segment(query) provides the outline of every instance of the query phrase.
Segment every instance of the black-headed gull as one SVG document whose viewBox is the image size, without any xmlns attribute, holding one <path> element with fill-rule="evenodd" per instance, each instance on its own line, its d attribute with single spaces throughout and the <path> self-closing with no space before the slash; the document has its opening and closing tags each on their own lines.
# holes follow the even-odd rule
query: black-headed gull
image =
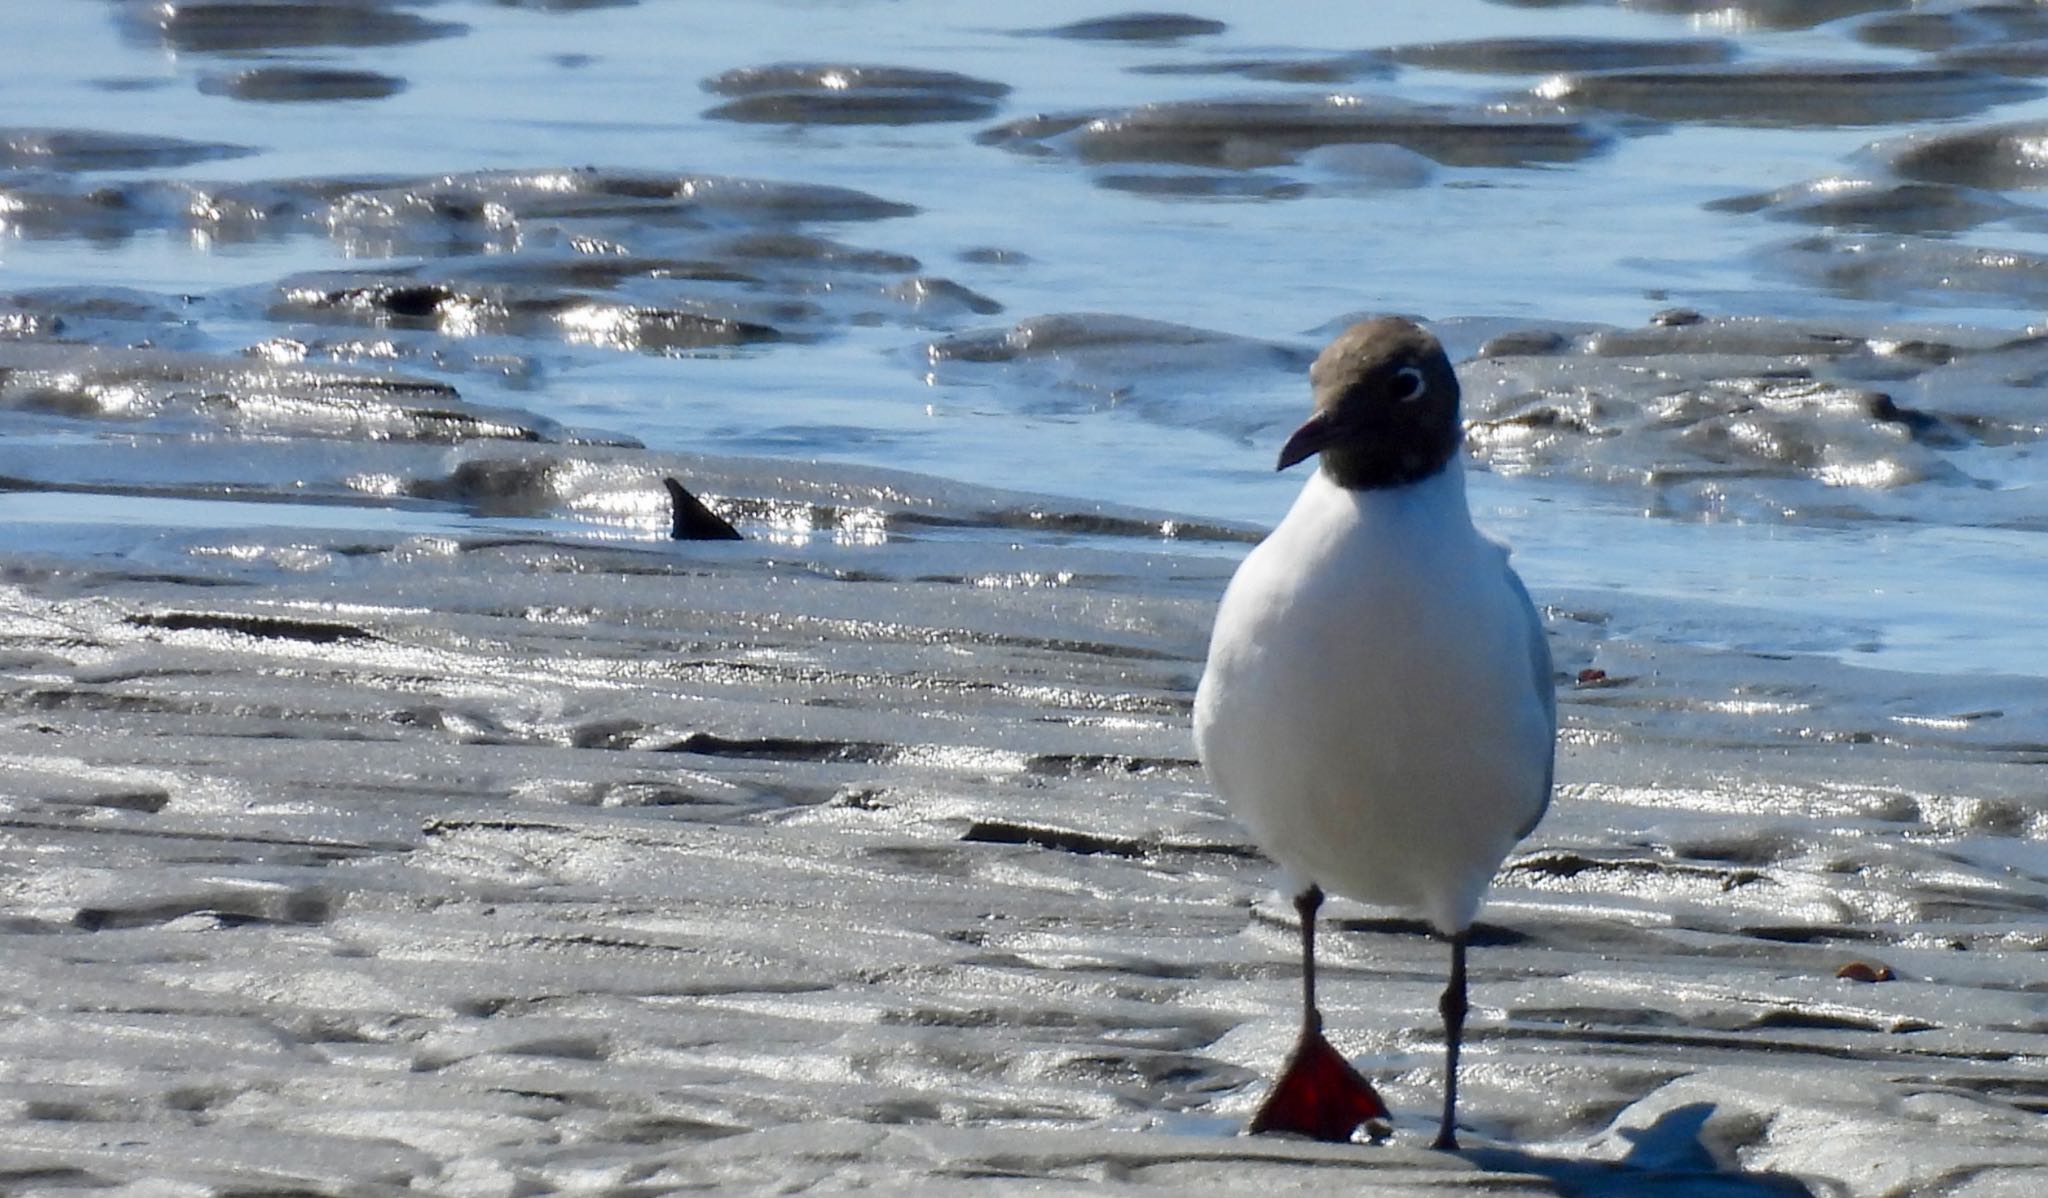
<svg viewBox="0 0 2048 1198">
<path fill-rule="evenodd" d="M 1460 453 L 1459 385 L 1439 341 L 1411 321 L 1383 317 L 1354 324 L 1325 348 L 1310 370 L 1315 410 L 1281 450 L 1281 470 L 1320 453 L 1321 464 L 1279 526 L 1242 563 L 1221 602 L 1195 707 L 1197 749 L 1213 786 L 1286 873 L 1300 918 L 1304 977 L 1302 1038 L 1249 1128 L 1342 1140 L 1386 1111 L 1377 1094 L 1324 1039 L 1314 990 L 1314 922 L 1324 891 L 1417 914 L 1450 941 L 1450 976 L 1440 1004 L 1446 1039 L 1444 1102 L 1436 1147 L 1454 1149 L 1457 1066 L 1466 1008 L 1466 951 L 1472 922 L 1501 861 L 1541 818 L 1551 793 L 1556 723 L 1551 660 L 1542 623 L 1503 546 L 1481 534 L 1470 520 Z"/>
</svg>

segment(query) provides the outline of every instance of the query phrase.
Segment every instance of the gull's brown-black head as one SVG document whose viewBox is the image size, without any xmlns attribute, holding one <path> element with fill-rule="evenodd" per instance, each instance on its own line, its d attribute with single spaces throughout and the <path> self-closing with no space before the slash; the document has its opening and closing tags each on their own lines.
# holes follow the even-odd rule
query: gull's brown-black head
<svg viewBox="0 0 2048 1198">
<path fill-rule="evenodd" d="M 1280 454 L 1278 469 L 1285 469 L 1317 453 L 1334 482 L 1351 489 L 1371 489 L 1415 483 L 1441 470 L 1457 453 L 1462 434 L 1459 412 L 1459 385 L 1451 365 L 1437 339 L 1415 323 L 1401 318 L 1376 318 L 1353 324 L 1323 350 L 1309 370 L 1316 410 L 1291 436 Z"/>
</svg>

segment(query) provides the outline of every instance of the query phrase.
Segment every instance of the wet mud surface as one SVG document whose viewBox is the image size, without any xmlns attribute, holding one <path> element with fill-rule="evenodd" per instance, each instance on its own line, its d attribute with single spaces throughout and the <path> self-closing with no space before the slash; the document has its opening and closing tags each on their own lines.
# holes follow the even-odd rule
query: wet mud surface
<svg viewBox="0 0 2048 1198">
<path fill-rule="evenodd" d="M 1976 644 L 1966 667 L 1902 671 L 1883 654 L 1927 592 L 1870 590 L 1860 547 L 1935 543 L 1957 589 L 2031 595 L 2048 427 L 2038 14 L 2017 5 L 1564 4 L 1550 33 L 1256 38 L 1207 13 L 1048 10 L 819 58 L 830 38 L 771 52 L 700 13 L 718 61 L 652 73 L 663 104 L 533 116 L 485 154 L 387 134 L 500 28 L 541 21 L 550 87 L 640 86 L 619 42 L 577 38 L 653 6 L 203 2 L 108 5 L 95 28 L 133 54 L 84 85 L 131 119 L 0 128 L 0 941 L 0 1189 L 22 1194 L 1003 1192 L 2025 1196 L 2047 1176 L 2048 698 L 2021 608 L 1945 636 Z M 1442 949 L 1396 913 L 1333 902 L 1322 995 L 1331 1036 L 1388 1094 L 1397 1130 L 1381 1148 L 1238 1137 L 1293 1033 L 1295 931 L 1268 864 L 1205 787 L 1186 726 L 1215 600 L 1275 510 L 1244 506 L 1303 407 L 1305 363 L 1351 315 L 1418 304 L 1461 362 L 1469 455 L 1496 515 L 1530 532 L 1564 724 L 1556 806 L 1504 868 L 1476 939 L 1461 1155 L 1422 1151 L 1437 1097 Z M 1623 206 L 1571 229 L 1496 217 L 1513 235 L 1409 259 L 1418 211 L 1445 227 L 1583 176 L 1605 198 L 1644 156 L 1730 137 L 1770 146 L 1778 169 L 1688 174 L 1655 242 L 1661 255 L 1736 229 L 1713 263 L 1657 258 L 1616 320 L 1552 286 L 1585 228 L 1657 224 Z M 1626 561 L 1621 521 L 1712 583 L 1707 535 L 1732 529 L 1817 557 L 1812 590 L 1876 595 L 1853 619 L 1664 585 Z M 275 169 L 266 122 L 322 113 L 379 152 Z M 1036 234 L 1081 211 L 1130 236 L 1123 260 Z M 1524 255 L 1536 285 L 1440 283 Z M 214 121 L 147 121 L 154 104 L 209 104 Z M 728 520 L 744 540 L 669 540 Z M 708 510 L 678 521 L 672 479 Z"/>
<path fill-rule="evenodd" d="M 1955 682 L 1639 639 L 1627 596 L 1555 595 L 1549 609 L 1566 729 L 1558 807 L 1505 868 L 1476 957 L 1468 1120 L 1482 1140 L 1518 1146 L 1444 1158 L 1412 1147 L 1433 1092 L 1439 947 L 1394 922 L 1340 904 L 1324 982 L 1330 1023 L 1403 1113 L 1395 1148 L 1374 1151 L 1230 1140 L 1287 1037 L 1294 937 L 1263 860 L 1203 787 L 1184 729 L 1212 605 L 1232 559 L 1165 550 L 1145 519 L 885 475 L 764 486 L 759 465 L 622 451 L 621 470 L 686 473 L 751 541 L 611 544 L 537 536 L 94 529 L 91 558 L 17 554 L 7 569 L 0 763 L 7 777 L 10 1124 L 0 1167 L 23 1179 L 64 1168 L 78 1186 L 169 1174 L 212 1186 L 528 1188 L 844 1183 L 892 1184 L 986 1170 L 1150 1188 L 1198 1176 L 1231 1187 L 1370 1170 L 1370 1186 L 1576 1194 L 1585 1174 L 1676 1187 L 1712 1174 L 1746 1194 L 1843 1165 L 1845 1124 L 1865 1150 L 1941 1128 L 1942 1145 L 1897 1166 L 1921 1183 L 2042 1164 L 2038 936 L 2048 879 L 2034 870 L 2048 706 L 2034 679 Z M 1858 961 L 1896 974 L 1880 984 L 1837 977 Z"/>
</svg>

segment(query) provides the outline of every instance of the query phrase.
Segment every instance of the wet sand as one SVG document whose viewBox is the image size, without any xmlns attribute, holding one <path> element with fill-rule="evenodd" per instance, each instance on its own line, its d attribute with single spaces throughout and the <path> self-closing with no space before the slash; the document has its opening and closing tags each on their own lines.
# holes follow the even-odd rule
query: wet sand
<svg viewBox="0 0 2048 1198">
<path fill-rule="evenodd" d="M 2016 7 L 1745 3 L 1699 23 L 1694 3 L 1560 6 L 1542 19 L 1479 4 L 1331 43 L 1312 8 L 1241 19 L 1049 9 L 997 29 L 805 6 L 810 53 L 767 52 L 754 6 L 697 6 L 685 37 L 628 4 L 193 3 L 51 19 L 82 39 L 24 59 L 23 114 L 0 133 L 0 955 L 0 1188 L 11 1194 L 1065 1193 L 2034 1196 L 2048 1172 L 2048 698 L 2037 631 L 2043 437 L 2041 19 Z M 1446 950 L 1391 913 L 1333 902 L 1322 996 L 1331 1033 L 1395 1106 L 1391 1143 L 1326 1146 L 1237 1135 L 1292 1038 L 1297 983 L 1292 912 L 1193 762 L 1188 713 L 1215 600 L 1292 487 L 1268 471 L 1315 347 L 1356 310 L 1421 309 L 1460 359 L 1481 521 L 1513 533 L 1552 637 L 1564 730 L 1556 806 L 1504 868 L 1476 940 L 1460 1155 L 1422 1151 L 1439 1094 L 1436 998 Z M 747 539 L 668 542 L 672 476 Z"/>
<path fill-rule="evenodd" d="M 1420 1151 L 1436 1083 L 1439 946 L 1384 915 L 1338 903 L 1324 996 L 1332 1033 L 1385 1087 L 1398 1116 L 1391 1146 L 1343 1148 L 1234 1138 L 1292 1030 L 1293 930 L 1264 862 L 1203 786 L 1185 727 L 1209 616 L 1233 557 L 1159 539 L 1160 520 L 905 476 L 619 451 L 623 467 L 684 475 L 755 540 L 613 543 L 558 536 L 169 529 L 80 521 L 89 555 L 16 555 L 7 566 L 4 686 L 10 1019 L 0 1168 L 22 1194 L 171 1180 L 209 1192 L 644 1192 L 864 1185 L 966 1192 L 1033 1180 L 1087 1188 L 1529 1193 L 1792 1193 L 1829 1179 L 1852 1193 L 2023 1193 L 2040 1146 L 2044 880 L 2026 865 L 2048 818 L 2039 793 L 2048 708 L 2036 679 L 1940 684 L 1801 656 L 1701 649 L 1622 636 L 1595 596 L 1546 596 L 1566 730 L 1556 808 L 1506 867 L 1479 934 L 1463 1157 Z M 1875 984 L 1836 976 L 1860 961 L 1895 978 Z"/>
</svg>

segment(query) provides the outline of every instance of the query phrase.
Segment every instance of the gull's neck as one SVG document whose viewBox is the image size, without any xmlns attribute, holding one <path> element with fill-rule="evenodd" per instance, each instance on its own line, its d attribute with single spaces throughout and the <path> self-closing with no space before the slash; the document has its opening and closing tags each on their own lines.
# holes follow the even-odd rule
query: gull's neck
<svg viewBox="0 0 2048 1198">
<path fill-rule="evenodd" d="M 1351 503 L 1361 514 L 1384 518 L 1441 520 L 1456 525 L 1471 525 L 1462 455 L 1454 455 L 1439 468 L 1418 480 L 1397 485 L 1366 487 L 1344 487 L 1327 468 L 1318 467 L 1316 482 L 1318 486 Z"/>
</svg>

